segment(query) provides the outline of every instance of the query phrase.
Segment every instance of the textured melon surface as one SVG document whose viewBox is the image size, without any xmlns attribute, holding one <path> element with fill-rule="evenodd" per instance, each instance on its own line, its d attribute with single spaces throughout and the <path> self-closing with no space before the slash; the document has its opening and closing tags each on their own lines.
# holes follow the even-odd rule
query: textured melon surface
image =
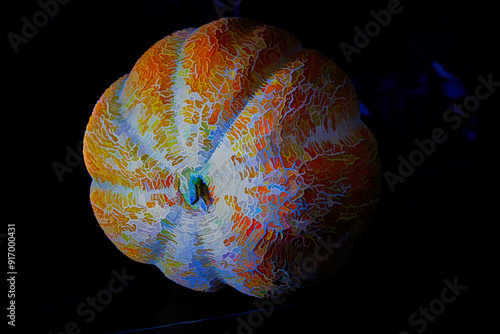
<svg viewBox="0 0 500 334">
<path fill-rule="evenodd" d="M 95 106 L 86 131 L 84 142 L 85 164 L 92 178 L 90 197 L 96 218 L 109 239 L 127 256 L 139 262 L 154 264 L 170 279 L 189 288 L 204 291 L 215 291 L 229 285 L 246 294 L 265 297 L 290 291 L 333 272 L 342 265 L 355 239 L 369 223 L 379 197 L 380 176 L 377 146 L 372 133 L 360 119 L 358 100 L 349 78 L 333 61 L 316 51 L 303 48 L 295 37 L 281 29 L 246 19 L 224 18 L 198 28 L 178 31 L 159 41 L 140 58 L 129 74 L 119 79 L 107 89 Z"/>
</svg>

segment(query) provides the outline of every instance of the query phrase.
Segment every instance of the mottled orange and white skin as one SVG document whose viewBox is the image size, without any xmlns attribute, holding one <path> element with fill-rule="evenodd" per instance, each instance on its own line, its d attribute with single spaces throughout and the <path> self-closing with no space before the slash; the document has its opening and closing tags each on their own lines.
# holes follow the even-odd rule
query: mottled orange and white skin
<svg viewBox="0 0 500 334">
<path fill-rule="evenodd" d="M 170 279 L 193 290 L 214 291 L 229 285 L 246 294 L 263 297 L 294 290 L 310 280 L 326 276 L 342 264 L 354 240 L 370 221 L 378 200 L 380 182 L 378 153 L 375 138 L 360 118 L 358 100 L 349 78 L 333 61 L 316 51 L 302 48 L 295 37 L 281 29 L 246 19 L 224 18 L 198 28 L 178 31 L 158 42 L 141 57 L 129 74 L 119 79 L 108 88 L 96 105 L 88 124 L 84 142 L 85 163 L 92 178 L 90 197 L 95 215 L 105 233 L 124 254 L 137 261 L 154 264 Z"/>
</svg>

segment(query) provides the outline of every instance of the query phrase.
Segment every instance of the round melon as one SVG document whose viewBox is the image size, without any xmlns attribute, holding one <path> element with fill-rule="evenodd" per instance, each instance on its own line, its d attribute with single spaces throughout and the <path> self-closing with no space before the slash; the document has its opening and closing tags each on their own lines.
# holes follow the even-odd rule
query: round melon
<svg viewBox="0 0 500 334">
<path fill-rule="evenodd" d="M 332 60 L 314 50 L 303 48 L 296 38 L 284 30 L 243 18 L 224 18 L 196 28 L 178 31 L 157 42 L 137 62 L 130 72 L 111 85 L 96 104 L 86 130 L 84 141 L 85 164 L 92 179 L 90 198 L 95 216 L 106 235 L 120 251 L 133 260 L 156 265 L 168 278 L 188 288 L 203 291 L 215 291 L 230 286 L 245 294 L 260 297 L 278 296 L 327 277 L 343 264 L 356 238 L 369 224 L 379 198 L 380 172 L 377 145 L 373 135 L 360 118 L 358 99 L 349 78 Z"/>
</svg>

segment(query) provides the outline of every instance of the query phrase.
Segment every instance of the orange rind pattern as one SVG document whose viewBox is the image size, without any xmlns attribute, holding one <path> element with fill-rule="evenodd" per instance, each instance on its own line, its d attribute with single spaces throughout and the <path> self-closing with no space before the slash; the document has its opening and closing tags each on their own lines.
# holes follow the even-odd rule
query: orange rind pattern
<svg viewBox="0 0 500 334">
<path fill-rule="evenodd" d="M 303 48 L 295 37 L 284 30 L 247 19 L 223 18 L 198 28 L 178 31 L 158 42 L 141 57 L 130 72 L 111 85 L 96 104 L 86 130 L 84 141 L 85 164 L 92 179 L 90 198 L 95 215 L 104 232 L 120 251 L 134 260 L 155 265 L 170 279 L 188 288 L 203 291 L 217 291 L 229 285 L 250 296 L 267 297 L 282 294 L 326 277 L 342 265 L 355 239 L 368 225 L 375 210 L 380 190 L 380 169 L 376 140 L 360 118 L 358 99 L 349 78 L 333 61 L 316 51 Z"/>
</svg>

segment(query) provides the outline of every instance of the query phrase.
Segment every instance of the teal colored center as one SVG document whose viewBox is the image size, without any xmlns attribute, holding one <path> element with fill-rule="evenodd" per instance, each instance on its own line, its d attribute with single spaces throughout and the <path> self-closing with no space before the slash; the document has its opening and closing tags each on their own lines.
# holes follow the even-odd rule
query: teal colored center
<svg viewBox="0 0 500 334">
<path fill-rule="evenodd" d="M 182 175 L 184 178 L 184 186 L 181 191 L 185 200 L 191 207 L 196 208 L 199 206 L 197 204 L 201 199 L 205 208 L 211 201 L 209 192 L 208 187 L 205 182 L 201 173 L 195 172 L 188 169 L 183 172 Z"/>
<path fill-rule="evenodd" d="M 197 175 L 191 175 L 191 177 L 189 181 L 188 190 L 189 197 L 191 206 L 192 205 L 197 203 L 200 198 L 200 190 L 201 186 L 203 183 L 201 176 Z"/>
</svg>

